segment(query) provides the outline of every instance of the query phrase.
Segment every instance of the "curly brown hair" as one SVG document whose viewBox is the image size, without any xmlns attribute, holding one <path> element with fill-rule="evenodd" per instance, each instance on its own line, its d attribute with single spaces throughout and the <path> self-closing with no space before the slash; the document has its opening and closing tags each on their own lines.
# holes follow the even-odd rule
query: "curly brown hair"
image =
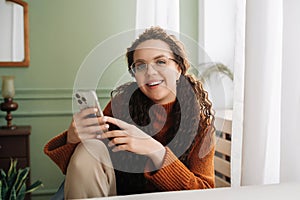
<svg viewBox="0 0 300 200">
<path fill-rule="evenodd" d="M 147 40 L 160 40 L 168 44 L 178 65 L 180 66 L 181 71 L 181 75 L 178 81 L 176 91 L 176 100 L 171 115 L 174 116 L 174 125 L 167 131 L 166 138 L 168 136 L 167 143 L 162 145 L 168 145 L 184 164 L 188 165 L 187 161 L 189 153 L 193 150 L 195 141 L 202 142 L 199 156 L 204 157 L 211 149 L 214 144 L 214 133 L 215 129 L 213 125 L 214 119 L 212 108 L 212 105 L 208 98 L 208 93 L 204 90 L 201 82 L 191 75 L 186 73 L 190 66 L 185 51 L 184 46 L 175 36 L 167 34 L 166 31 L 159 27 L 152 27 L 147 29 L 137 38 L 127 50 L 126 54 L 129 72 L 134 76 L 131 71 L 130 67 L 134 61 L 134 52 L 138 45 Z M 133 122 L 139 126 L 144 131 L 149 134 L 151 131 L 147 126 L 150 122 L 149 110 L 155 103 L 145 96 L 139 88 L 136 82 L 133 82 L 122 85 L 112 92 L 112 108 L 117 116 L 116 117 L 128 122 Z M 127 113 L 119 110 L 121 109 L 113 109 L 118 107 L 129 108 Z M 115 105 L 113 99 L 118 99 Z"/>
</svg>

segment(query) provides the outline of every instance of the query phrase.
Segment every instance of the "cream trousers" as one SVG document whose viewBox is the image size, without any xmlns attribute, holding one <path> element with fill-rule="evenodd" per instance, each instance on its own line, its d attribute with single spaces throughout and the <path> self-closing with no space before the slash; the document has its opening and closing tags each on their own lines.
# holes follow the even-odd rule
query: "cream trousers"
<svg viewBox="0 0 300 200">
<path fill-rule="evenodd" d="M 65 181 L 64 190 L 65 199 L 77 199 L 97 197 L 113 196 L 116 195 L 116 183 L 114 170 L 112 164 L 109 153 L 106 146 L 102 141 L 94 139 L 90 139 L 78 144 L 72 156 L 68 165 Z"/>
</svg>

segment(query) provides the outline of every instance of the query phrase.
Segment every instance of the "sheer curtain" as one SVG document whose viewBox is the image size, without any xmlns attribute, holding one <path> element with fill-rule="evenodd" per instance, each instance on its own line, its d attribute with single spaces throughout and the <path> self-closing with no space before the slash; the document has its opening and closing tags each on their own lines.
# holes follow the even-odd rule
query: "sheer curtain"
<svg viewBox="0 0 300 200">
<path fill-rule="evenodd" d="M 299 61 L 300 42 L 299 38 L 300 30 L 300 15 L 299 11 L 300 3 L 298 0 L 291 0 L 287 1 L 279 0 L 248 0 L 246 4 L 245 61 L 244 104 L 244 123 L 242 152 L 241 185 L 252 185 L 269 184 L 283 182 L 300 181 L 300 161 L 299 157 L 300 147 L 299 143 L 300 139 L 299 131 L 300 127 L 300 91 L 299 76 L 300 72 Z M 233 146 L 239 144 L 233 142 Z"/>
<path fill-rule="evenodd" d="M 246 5 L 245 63 L 244 108 L 244 129 L 243 134 L 242 157 L 241 185 L 255 185 L 277 183 L 280 181 L 280 153 L 281 107 L 281 83 L 282 61 L 282 31 L 283 13 L 282 0 L 248 0 Z"/>
<path fill-rule="evenodd" d="M 245 34 L 246 0 L 199 0 L 199 43 L 204 47 L 206 52 L 213 62 L 221 62 L 234 71 L 234 84 L 226 85 L 228 82 L 222 82 L 224 90 L 225 96 L 235 100 L 229 104 L 225 103 L 225 109 L 233 109 L 232 114 L 232 133 L 231 137 L 232 141 L 231 152 L 231 187 L 240 186 L 241 178 L 242 146 L 243 134 L 243 128 L 244 92 L 245 50 Z M 216 96 L 219 100 L 223 98 L 221 92 L 217 91 Z M 215 109 L 216 109 L 218 105 L 214 100 L 213 105 Z M 221 84 L 217 81 L 214 81 L 218 86 Z M 230 91 L 226 90 L 230 87 Z M 228 99 L 225 98 L 226 103 Z"/>
<path fill-rule="evenodd" d="M 235 16 L 233 20 L 235 25 L 233 66 L 234 70 L 234 92 L 232 134 L 231 163 L 231 183 L 232 187 L 237 187 L 243 185 L 256 185 L 276 183 L 280 182 L 280 147 L 281 125 L 281 102 L 282 94 L 281 90 L 282 84 L 282 53 L 283 11 L 282 0 L 233 0 L 227 3 L 233 3 Z M 220 14 L 211 10 L 207 10 L 207 6 L 212 2 L 208 0 L 202 0 L 203 13 L 208 12 L 213 12 L 217 19 Z M 222 4 L 222 0 L 214 0 L 215 6 Z M 199 27 L 206 27 L 205 24 L 199 24 Z M 212 23 L 213 20 L 207 20 L 206 23 Z M 222 40 L 228 40 L 224 36 Z M 204 37 L 204 42 L 208 39 Z"/>
<path fill-rule="evenodd" d="M 165 29 L 175 31 L 173 32 L 179 33 L 179 0 L 137 0 L 136 9 L 136 29 L 140 29 L 149 28 L 147 27 L 158 25 Z"/>
<path fill-rule="evenodd" d="M 300 4 L 300 0 L 290 0 L 288 1 L 283 1 L 283 12 L 284 16 L 283 33 L 283 59 L 282 82 L 282 114 L 281 141 L 280 180 L 281 182 L 300 181 L 300 161 L 299 157 L 300 147 L 299 143 L 300 141 L 300 136 L 299 132 L 300 128 L 300 88 L 299 79 L 300 71 L 299 62 L 300 42 L 299 38 L 300 32 L 300 11 L 299 13 Z"/>
</svg>

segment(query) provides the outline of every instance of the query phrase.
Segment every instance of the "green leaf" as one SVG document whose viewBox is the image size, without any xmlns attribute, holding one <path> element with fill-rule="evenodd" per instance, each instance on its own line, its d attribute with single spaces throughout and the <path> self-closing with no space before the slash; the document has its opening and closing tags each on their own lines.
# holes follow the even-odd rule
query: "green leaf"
<svg viewBox="0 0 300 200">
<path fill-rule="evenodd" d="M 17 179 L 18 174 L 16 173 L 12 173 L 11 176 L 8 176 L 7 181 L 8 188 L 9 187 L 13 187 Z"/>
<path fill-rule="evenodd" d="M 0 169 L 0 180 L 6 180 L 7 176 L 3 169 Z"/>
<path fill-rule="evenodd" d="M 14 186 L 16 190 L 17 195 L 18 194 L 20 189 L 21 189 L 22 185 L 25 185 L 25 182 L 28 176 L 29 172 L 29 167 L 27 167 L 23 169 L 19 169 L 18 172 L 18 176 L 17 178 Z"/>
<path fill-rule="evenodd" d="M 26 190 L 26 186 L 27 185 L 23 184 L 17 196 L 17 200 L 24 200 Z"/>
<path fill-rule="evenodd" d="M 11 159 L 11 162 L 10 167 L 7 174 L 7 184 L 9 188 L 13 187 L 13 186 L 15 183 L 18 175 L 16 167 L 17 163 L 17 160 L 15 160 Z"/>
<path fill-rule="evenodd" d="M 15 160 L 11 158 L 11 162 L 10 167 L 7 174 L 8 177 L 13 176 L 11 175 L 16 174 L 17 170 L 16 169 L 17 162 L 18 162 L 16 158 Z"/>
<path fill-rule="evenodd" d="M 9 200 L 16 200 L 16 192 L 14 187 L 12 187 L 11 190 L 9 197 Z"/>
<path fill-rule="evenodd" d="M 40 187 L 43 187 L 43 185 L 41 181 L 39 180 L 35 181 L 32 185 L 31 184 L 29 188 L 28 186 L 28 190 L 27 188 L 26 193 L 30 193 L 34 191 Z"/>
<path fill-rule="evenodd" d="M 2 199 L 6 199 L 7 194 L 8 196 L 8 191 L 9 187 L 8 189 L 7 184 L 5 186 L 2 181 L 2 185 L 1 189 L 2 187 L 1 191 L 2 189 L 1 193 Z"/>
<path fill-rule="evenodd" d="M 7 187 L 7 178 L 6 174 L 3 169 L 0 169 L 1 176 L 2 178 L 0 180 L 1 180 L 4 187 Z"/>
<path fill-rule="evenodd" d="M 0 199 L 3 199 L 2 194 L 2 180 L 0 180 Z"/>
</svg>

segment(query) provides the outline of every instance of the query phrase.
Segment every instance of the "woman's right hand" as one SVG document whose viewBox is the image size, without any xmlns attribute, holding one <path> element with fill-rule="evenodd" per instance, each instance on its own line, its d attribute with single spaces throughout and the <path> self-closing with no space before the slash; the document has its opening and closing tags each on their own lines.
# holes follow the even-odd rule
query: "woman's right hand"
<svg viewBox="0 0 300 200">
<path fill-rule="evenodd" d="M 88 108 L 78 113 L 74 113 L 72 121 L 67 132 L 67 143 L 78 143 L 84 140 L 89 139 L 93 139 L 97 137 L 97 135 L 102 133 L 108 130 L 109 126 L 105 123 L 106 121 L 105 117 L 87 117 L 90 115 L 96 114 L 97 110 L 96 108 Z"/>
</svg>

